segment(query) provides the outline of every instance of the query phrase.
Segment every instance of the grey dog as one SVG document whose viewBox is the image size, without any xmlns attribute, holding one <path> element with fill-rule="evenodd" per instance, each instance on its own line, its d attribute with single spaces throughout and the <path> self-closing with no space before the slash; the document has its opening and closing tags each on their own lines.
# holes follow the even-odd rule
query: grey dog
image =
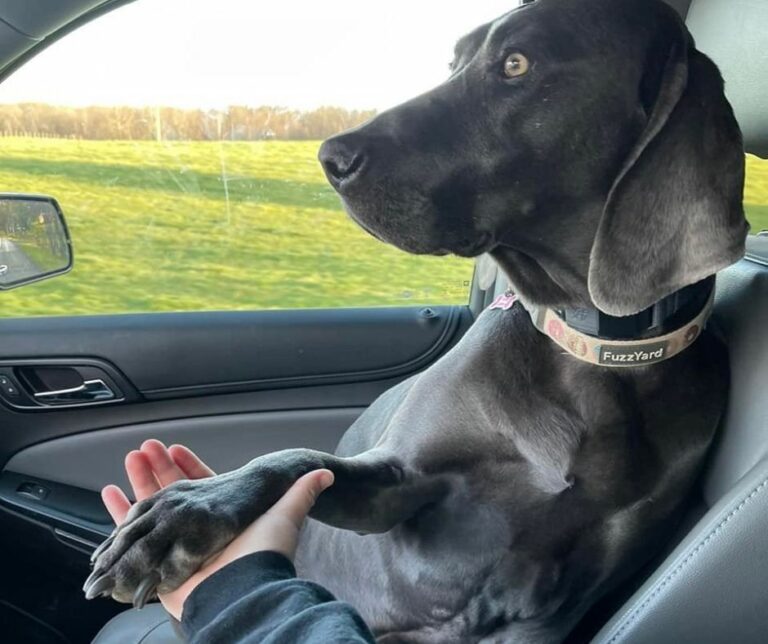
<svg viewBox="0 0 768 644">
<path fill-rule="evenodd" d="M 300 475 L 321 466 L 335 471 L 336 483 L 319 500 L 304 531 L 297 560 L 299 573 L 324 585 L 357 608 L 380 639 L 387 642 L 561 642 L 593 603 L 638 569 L 667 539 L 710 445 L 726 401 L 728 385 L 727 353 L 709 330 L 681 354 L 657 364 L 613 369 L 577 360 L 536 329 L 528 312 L 519 302 L 507 310 L 486 310 L 458 345 L 433 366 L 381 395 L 347 432 L 334 455 L 299 449 L 265 455 L 236 471 L 205 480 L 178 482 L 135 506 L 128 519 L 98 551 L 86 592 L 141 604 L 156 592 L 174 589 L 279 498 Z M 471 32 L 458 42 L 450 77 L 439 87 L 323 144 L 319 157 L 351 216 L 375 237 L 412 253 L 475 255 L 489 252 L 506 273 L 525 306 L 592 309 L 617 318 L 633 316 L 680 289 L 712 284 L 711 275 L 742 257 L 747 229 L 742 204 L 744 159 L 741 136 L 716 66 L 698 50 L 678 15 L 660 0 L 537 0 Z"/>
</svg>

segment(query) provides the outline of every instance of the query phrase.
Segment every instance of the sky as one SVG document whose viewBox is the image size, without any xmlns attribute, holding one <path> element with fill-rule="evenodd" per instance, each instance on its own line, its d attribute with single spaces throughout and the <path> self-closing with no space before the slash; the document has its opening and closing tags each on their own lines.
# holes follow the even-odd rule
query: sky
<svg viewBox="0 0 768 644">
<path fill-rule="evenodd" d="M 48 48 L 0 85 L 0 104 L 27 101 L 73 106 L 100 105 L 163 105 L 187 108 L 221 108 L 230 105 L 278 105 L 298 109 L 310 109 L 323 105 L 336 105 L 352 109 L 384 109 L 425 91 L 446 79 L 455 41 L 469 30 L 514 8 L 519 0 L 476 0 L 468 2 L 422 0 L 220 0 L 138 0 L 89 23 Z"/>
</svg>

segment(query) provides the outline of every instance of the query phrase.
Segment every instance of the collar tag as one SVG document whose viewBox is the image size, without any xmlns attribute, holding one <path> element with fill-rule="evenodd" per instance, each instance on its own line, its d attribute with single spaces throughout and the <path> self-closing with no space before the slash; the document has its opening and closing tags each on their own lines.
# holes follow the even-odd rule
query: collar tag
<svg viewBox="0 0 768 644">
<path fill-rule="evenodd" d="M 492 310 L 500 310 L 507 311 L 511 309 L 518 300 L 518 296 L 514 293 L 507 291 L 507 292 L 497 297 L 489 307 Z"/>
<path fill-rule="evenodd" d="M 599 363 L 604 366 L 639 366 L 652 364 L 664 360 L 668 355 L 670 348 L 670 341 L 656 342 L 650 344 L 640 344 L 628 346 L 605 344 L 595 348 Z"/>
</svg>

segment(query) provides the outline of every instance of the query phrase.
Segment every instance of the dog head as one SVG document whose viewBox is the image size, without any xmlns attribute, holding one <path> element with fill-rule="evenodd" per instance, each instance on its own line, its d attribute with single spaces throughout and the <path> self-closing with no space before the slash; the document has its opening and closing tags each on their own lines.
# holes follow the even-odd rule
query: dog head
<svg viewBox="0 0 768 644">
<path fill-rule="evenodd" d="M 707 277 L 742 257 L 747 229 L 743 208 L 744 157 L 741 136 L 716 66 L 697 50 L 680 17 L 660 0 L 537 0 L 474 30 L 458 42 L 449 78 L 438 87 L 322 144 L 320 162 L 353 219 L 373 235 L 408 252 L 470 256 L 491 252 L 522 296 L 537 304 L 595 306 L 612 315 L 628 315 L 644 309 L 671 292 Z"/>
</svg>

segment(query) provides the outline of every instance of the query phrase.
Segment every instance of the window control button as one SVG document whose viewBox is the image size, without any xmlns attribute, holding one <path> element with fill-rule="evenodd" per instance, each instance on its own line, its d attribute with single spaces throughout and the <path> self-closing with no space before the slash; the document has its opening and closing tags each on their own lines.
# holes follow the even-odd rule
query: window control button
<svg viewBox="0 0 768 644">
<path fill-rule="evenodd" d="M 49 490 L 45 487 L 39 484 L 30 482 L 24 482 L 16 489 L 18 494 L 29 497 L 36 500 L 43 500 L 48 494 Z"/>
<path fill-rule="evenodd" d="M 0 374 L 0 389 L 6 396 L 15 398 L 19 396 L 19 390 L 15 383 L 6 376 Z"/>
</svg>

